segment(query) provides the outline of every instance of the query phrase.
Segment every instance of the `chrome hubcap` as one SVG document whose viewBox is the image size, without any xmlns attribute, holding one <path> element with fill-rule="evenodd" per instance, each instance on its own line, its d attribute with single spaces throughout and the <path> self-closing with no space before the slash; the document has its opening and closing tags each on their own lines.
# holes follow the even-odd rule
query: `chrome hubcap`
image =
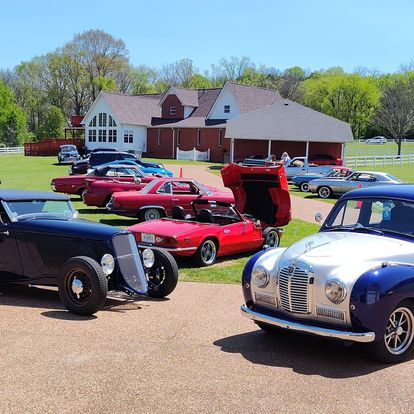
<svg viewBox="0 0 414 414">
<path fill-rule="evenodd" d="M 216 247 L 213 241 L 209 240 L 203 244 L 201 251 L 201 254 L 203 261 L 207 264 L 214 262 L 216 255 Z"/>
<path fill-rule="evenodd" d="M 157 211 L 153 210 L 150 210 L 145 213 L 145 219 L 148 221 L 158 219 L 160 217 Z"/>
<path fill-rule="evenodd" d="M 276 232 L 272 232 L 270 233 L 269 233 L 266 239 L 266 245 L 270 247 L 274 247 L 277 246 L 277 236 Z"/>
<path fill-rule="evenodd" d="M 405 352 L 410 346 L 413 340 L 413 325 L 414 317 L 410 309 L 403 307 L 395 310 L 390 316 L 384 337 L 386 347 L 391 354 L 399 355 Z"/>
<path fill-rule="evenodd" d="M 323 198 L 327 198 L 329 195 L 329 190 L 326 188 L 324 187 L 320 189 L 320 193 L 319 191 L 321 197 Z"/>
<path fill-rule="evenodd" d="M 72 283 L 71 287 L 73 292 L 76 296 L 79 299 L 84 290 L 83 284 L 81 280 L 75 277 L 72 282 Z"/>
</svg>

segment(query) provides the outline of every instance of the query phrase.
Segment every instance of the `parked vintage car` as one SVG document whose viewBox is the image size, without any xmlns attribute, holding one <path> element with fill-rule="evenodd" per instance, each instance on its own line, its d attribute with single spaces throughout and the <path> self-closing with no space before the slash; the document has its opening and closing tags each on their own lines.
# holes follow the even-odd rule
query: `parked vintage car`
<svg viewBox="0 0 414 414">
<path fill-rule="evenodd" d="M 144 172 L 136 165 L 124 164 L 113 164 L 115 165 L 98 166 L 90 172 L 85 175 L 72 175 L 53 178 L 50 185 L 53 191 L 62 193 L 82 195 L 86 188 L 86 180 L 93 181 L 100 181 L 115 180 L 122 182 L 133 182 L 138 179 L 143 183 L 149 183 L 154 177 L 153 175 L 149 175 Z"/>
<path fill-rule="evenodd" d="M 53 193 L 16 190 L 0 190 L 0 281 L 42 285 L 57 285 L 62 302 L 70 312 L 83 315 L 90 315 L 100 310 L 104 305 L 108 290 L 118 290 L 132 294 L 147 295 L 155 297 L 164 297 L 173 291 L 177 283 L 178 271 L 174 258 L 167 252 L 159 249 L 144 249 L 139 253 L 133 236 L 130 232 L 110 226 L 79 219 L 76 211 L 73 207 L 68 196 Z"/>
<path fill-rule="evenodd" d="M 58 162 L 59 164 L 66 163 L 70 163 L 79 160 L 81 157 L 76 146 L 76 145 L 69 144 L 67 145 L 61 145 L 60 148 L 58 155 Z"/>
<path fill-rule="evenodd" d="M 134 235 L 140 247 L 156 246 L 165 248 L 175 256 L 191 256 L 201 266 L 213 265 L 218 257 L 243 252 L 253 251 L 265 245 L 271 247 L 278 246 L 283 230 L 279 227 L 273 227 L 286 225 L 290 220 L 290 198 L 286 178 L 279 173 L 284 169 L 275 167 L 269 168 L 264 172 L 262 168 L 230 167 L 224 169 L 223 173 L 226 178 L 226 182 L 232 187 L 236 201 L 239 205 L 244 206 L 246 214 L 241 214 L 232 203 L 209 200 L 196 200 L 192 202 L 193 216 L 185 217 L 185 211 L 180 205 L 172 208 L 172 219 L 165 218 L 136 224 L 128 228 Z M 264 202 L 261 209 L 255 201 L 260 198 Z M 260 214 L 260 219 L 256 218 L 255 214 Z M 236 176 L 236 171 L 242 173 Z M 242 196 L 242 200 L 237 199 Z M 253 196 L 253 200 L 248 199 Z"/>
<path fill-rule="evenodd" d="M 324 174 L 320 173 L 308 173 L 303 175 L 293 176 L 291 179 L 292 184 L 299 188 L 303 192 L 309 192 L 309 182 L 315 179 L 322 178 L 343 178 L 348 176 L 354 171 L 351 169 L 346 167 L 338 166 L 333 167 Z"/>
<path fill-rule="evenodd" d="M 412 353 L 414 345 L 414 233 L 414 185 L 403 184 L 398 186 L 381 186 L 351 191 L 342 196 L 336 203 L 317 234 L 307 237 L 287 248 L 268 249 L 253 256 L 244 267 L 242 282 L 245 303 L 241 308 L 242 314 L 255 322 L 259 327 L 268 332 L 273 332 L 275 327 L 347 341 L 366 343 L 373 356 L 383 362 L 397 362 L 407 359 Z"/>
<path fill-rule="evenodd" d="M 173 173 L 169 170 L 165 168 L 163 164 L 157 164 L 145 162 L 141 159 L 137 158 L 136 160 L 131 159 L 123 160 L 119 160 L 113 161 L 107 164 L 102 165 L 112 165 L 120 163 L 124 164 L 137 165 L 140 169 L 148 174 L 150 174 L 168 177 L 172 177 Z"/>
<path fill-rule="evenodd" d="M 383 144 L 387 143 L 387 138 L 383 136 L 376 136 L 365 140 L 366 143 L 369 144 Z"/>
<path fill-rule="evenodd" d="M 343 178 L 321 178 L 313 180 L 309 182 L 309 191 L 313 193 L 317 193 L 320 198 L 328 198 L 335 194 L 343 194 L 350 190 L 387 184 L 387 185 L 400 184 L 402 181 L 388 173 L 373 171 L 374 172 L 366 171 L 356 171 L 347 177 Z"/>
<path fill-rule="evenodd" d="M 135 217 L 142 221 L 154 220 L 162 217 L 171 216 L 173 206 L 180 205 L 185 209 L 185 213 L 191 214 L 192 210 L 191 203 L 194 199 L 213 199 L 219 201 L 234 202 L 233 194 L 229 192 L 222 192 L 214 188 L 206 186 L 195 180 L 180 178 L 160 178 L 151 182 L 140 191 L 136 191 L 118 192 L 113 194 L 107 206 L 107 208 L 110 212 L 124 216 Z"/>
</svg>

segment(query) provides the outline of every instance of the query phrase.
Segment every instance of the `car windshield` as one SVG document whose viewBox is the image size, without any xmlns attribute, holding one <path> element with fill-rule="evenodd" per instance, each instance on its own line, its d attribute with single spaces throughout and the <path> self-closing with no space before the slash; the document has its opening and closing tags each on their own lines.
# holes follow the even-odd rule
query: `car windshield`
<svg viewBox="0 0 414 414">
<path fill-rule="evenodd" d="M 77 150 L 75 145 L 71 146 L 67 146 L 61 147 L 61 151 L 62 153 L 67 152 L 75 151 Z"/>
<path fill-rule="evenodd" d="M 6 211 L 9 213 L 12 221 L 17 221 L 24 219 L 45 216 L 52 216 L 58 218 L 65 218 L 74 217 L 76 213 L 71 204 L 70 201 L 64 200 L 24 200 L 22 201 L 8 201 L 4 203 Z"/>
<path fill-rule="evenodd" d="M 382 198 L 377 199 L 369 198 L 365 199 L 359 199 L 345 200 L 337 205 L 333 211 L 332 215 L 328 218 L 321 231 L 333 231 L 337 230 L 356 231 L 364 231 L 366 230 L 383 233 L 390 232 L 414 236 L 414 222 L 412 218 L 414 215 L 414 203 L 410 201 Z"/>
<path fill-rule="evenodd" d="M 194 182 L 197 186 L 204 194 L 209 195 L 210 195 L 214 193 L 202 184 L 199 182 L 195 180 L 194 181 Z"/>
</svg>

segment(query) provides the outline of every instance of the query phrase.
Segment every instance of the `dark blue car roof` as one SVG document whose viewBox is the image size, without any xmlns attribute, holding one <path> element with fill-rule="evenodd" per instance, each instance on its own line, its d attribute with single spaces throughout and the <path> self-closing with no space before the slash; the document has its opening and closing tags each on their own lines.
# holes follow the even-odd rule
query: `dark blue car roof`
<svg viewBox="0 0 414 414">
<path fill-rule="evenodd" d="M 365 188 L 362 188 L 350 191 L 344 194 L 341 199 L 357 198 L 368 197 L 379 197 L 383 198 L 386 197 L 409 200 L 414 200 L 414 184 L 396 184 L 394 185 L 382 185 Z"/>
<path fill-rule="evenodd" d="M 0 190 L 0 200 L 11 201 L 37 200 L 70 200 L 70 197 L 65 195 L 49 192 L 31 191 L 25 190 L 5 189 Z"/>
</svg>

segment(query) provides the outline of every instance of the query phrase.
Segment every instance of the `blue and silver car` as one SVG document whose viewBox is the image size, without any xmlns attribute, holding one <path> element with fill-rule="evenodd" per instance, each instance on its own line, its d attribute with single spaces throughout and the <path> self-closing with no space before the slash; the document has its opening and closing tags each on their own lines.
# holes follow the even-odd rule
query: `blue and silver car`
<svg viewBox="0 0 414 414">
<path fill-rule="evenodd" d="M 351 191 L 342 196 L 334 206 L 317 234 L 307 237 L 287 248 L 271 248 L 258 253 L 249 260 L 244 268 L 242 281 L 245 303 L 241 308 L 242 314 L 252 320 L 265 331 L 272 332 L 279 328 L 346 341 L 365 343 L 375 359 L 385 362 L 401 362 L 413 353 L 414 342 L 414 185 L 403 184 L 398 186 L 381 186 Z"/>
<path fill-rule="evenodd" d="M 66 163 L 71 163 L 76 161 L 80 159 L 81 158 L 77 148 L 76 145 L 70 144 L 66 144 L 68 145 L 62 145 L 60 146 L 60 150 L 58 154 L 58 162 L 59 164 Z"/>
<path fill-rule="evenodd" d="M 104 305 L 108 291 L 116 290 L 131 294 L 165 297 L 174 290 L 178 277 L 177 266 L 174 259 L 167 251 L 152 248 L 139 251 L 132 233 L 119 228 L 80 219 L 68 196 L 53 193 L 16 190 L 0 190 L 0 282 L 12 282 L 36 285 L 47 285 L 58 286 L 60 298 L 67 309 L 74 314 L 90 315 L 100 310 Z"/>
</svg>

